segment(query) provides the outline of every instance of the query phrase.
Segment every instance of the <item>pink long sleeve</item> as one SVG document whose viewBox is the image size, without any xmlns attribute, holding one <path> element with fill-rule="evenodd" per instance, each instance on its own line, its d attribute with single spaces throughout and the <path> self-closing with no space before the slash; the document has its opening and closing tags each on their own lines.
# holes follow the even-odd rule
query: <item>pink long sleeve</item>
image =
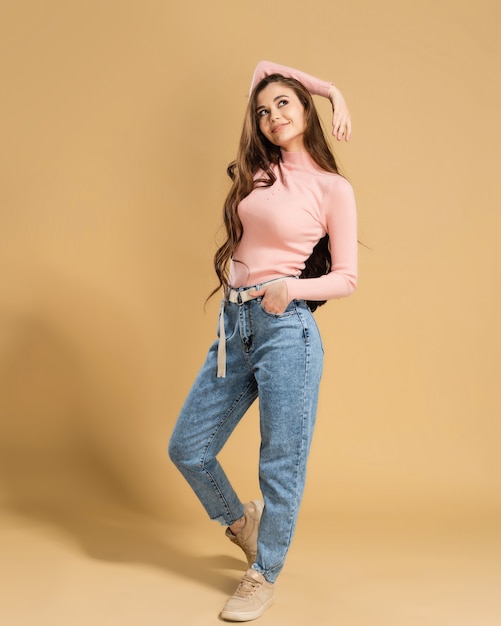
<svg viewBox="0 0 501 626">
<path fill-rule="evenodd" d="M 233 287 L 254 285 L 279 277 L 286 279 L 290 299 L 323 300 L 348 296 L 355 290 L 357 282 L 357 223 L 355 198 L 351 184 L 341 176 L 318 169 L 306 152 L 293 153 L 283 152 L 282 170 L 284 181 L 278 177 L 271 187 L 257 187 L 239 204 L 239 214 L 244 230 L 243 237 L 235 253 L 231 268 L 230 283 Z M 315 245 L 327 232 L 330 237 L 332 265 L 329 274 L 316 278 L 288 278 L 299 277 Z"/>
<path fill-rule="evenodd" d="M 352 186 L 346 179 L 338 176 L 334 180 L 327 195 L 323 198 L 323 205 L 326 229 L 330 236 L 331 257 L 332 265 L 329 273 L 321 277 L 297 280 L 293 279 L 287 279 L 289 299 L 321 300 L 345 297 L 355 292 L 357 284 L 358 269 L 356 204 Z"/>
<path fill-rule="evenodd" d="M 328 98 L 330 88 L 332 83 L 321 80 L 299 70 L 264 60 L 259 62 L 255 69 L 251 84 L 250 94 L 259 81 L 268 76 L 276 73 L 287 77 L 295 79 L 302 83 L 311 94 Z"/>
</svg>

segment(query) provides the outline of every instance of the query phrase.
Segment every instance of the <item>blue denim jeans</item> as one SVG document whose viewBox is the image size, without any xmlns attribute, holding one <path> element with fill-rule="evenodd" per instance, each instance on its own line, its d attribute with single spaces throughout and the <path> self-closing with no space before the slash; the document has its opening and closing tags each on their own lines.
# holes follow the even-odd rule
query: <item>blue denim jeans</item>
<svg viewBox="0 0 501 626">
<path fill-rule="evenodd" d="M 282 568 L 291 542 L 304 489 L 307 462 L 316 416 L 319 385 L 323 366 L 323 350 L 320 335 L 312 314 L 304 301 L 292 301 L 283 314 L 270 314 L 262 306 L 260 297 L 240 305 L 223 301 L 226 336 L 226 378 L 217 378 L 217 340 L 212 346 L 181 411 L 169 444 L 169 455 L 195 492 L 211 518 L 225 525 L 231 525 L 243 515 L 243 506 L 217 459 L 217 455 L 251 404 L 259 397 L 261 444 L 259 466 L 259 482 L 265 505 L 259 529 L 257 557 L 253 567 L 270 582 L 274 582 Z"/>
</svg>

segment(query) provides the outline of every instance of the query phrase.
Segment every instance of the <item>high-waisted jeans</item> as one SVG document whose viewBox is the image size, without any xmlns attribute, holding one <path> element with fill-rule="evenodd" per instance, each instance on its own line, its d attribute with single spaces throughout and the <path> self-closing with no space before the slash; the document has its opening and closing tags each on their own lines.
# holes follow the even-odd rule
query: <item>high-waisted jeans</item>
<svg viewBox="0 0 501 626">
<path fill-rule="evenodd" d="M 217 459 L 217 455 L 251 404 L 259 397 L 261 445 L 259 467 L 259 482 L 265 505 L 259 529 L 257 556 L 253 568 L 264 575 L 269 582 L 274 582 L 282 568 L 291 542 L 304 489 L 307 461 L 315 422 L 319 386 L 323 364 L 323 350 L 318 328 L 305 301 L 292 301 L 283 314 L 270 314 L 262 306 L 260 297 L 242 304 L 223 302 L 226 337 L 226 355 L 227 373 L 225 378 L 217 378 L 217 340 L 212 346 L 181 411 L 169 444 L 169 455 L 195 492 L 211 518 L 229 526 L 243 516 L 243 506 Z"/>
</svg>

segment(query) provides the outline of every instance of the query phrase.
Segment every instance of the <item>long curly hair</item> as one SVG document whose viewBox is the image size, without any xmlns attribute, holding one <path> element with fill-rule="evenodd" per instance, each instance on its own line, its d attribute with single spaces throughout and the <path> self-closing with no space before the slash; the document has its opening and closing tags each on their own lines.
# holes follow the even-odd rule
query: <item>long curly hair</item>
<svg viewBox="0 0 501 626">
<path fill-rule="evenodd" d="M 277 165 L 281 176 L 281 149 L 270 142 L 260 130 L 256 112 L 258 95 L 269 83 L 280 83 L 292 89 L 304 107 L 305 131 L 303 137 L 304 146 L 313 160 L 319 168 L 328 172 L 339 173 L 335 158 L 325 137 L 311 94 L 299 81 L 277 74 L 272 74 L 261 80 L 254 88 L 248 102 L 238 149 L 236 159 L 228 165 L 227 172 L 233 182 L 225 201 L 223 209 L 223 220 L 227 236 L 225 241 L 217 250 L 214 257 L 214 266 L 219 282 L 218 286 L 211 292 L 210 297 L 222 287 L 225 292 L 229 285 L 229 265 L 235 251 L 243 235 L 243 227 L 238 214 L 238 204 L 257 186 L 272 186 L 277 178 L 274 170 Z M 306 278 L 317 277 L 329 272 L 331 267 L 329 236 L 325 235 L 316 245 L 306 263 L 301 277 Z M 308 301 L 309 307 L 314 310 L 326 301 Z M 263 175 L 256 179 L 256 173 L 261 170 Z"/>
</svg>

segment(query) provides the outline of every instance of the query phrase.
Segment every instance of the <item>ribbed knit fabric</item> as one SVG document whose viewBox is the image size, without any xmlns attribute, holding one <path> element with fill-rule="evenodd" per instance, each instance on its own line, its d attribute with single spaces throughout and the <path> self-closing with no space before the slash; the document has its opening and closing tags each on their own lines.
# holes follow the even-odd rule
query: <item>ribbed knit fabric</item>
<svg viewBox="0 0 501 626">
<path fill-rule="evenodd" d="M 323 277 L 297 280 L 286 277 L 289 299 L 324 300 L 346 296 L 354 291 L 357 281 L 357 224 L 355 199 L 351 184 L 343 176 L 318 169 L 307 152 L 282 152 L 281 170 L 276 166 L 277 181 L 270 187 L 256 187 L 240 204 L 238 210 L 244 231 L 243 237 L 233 257 L 230 270 L 230 284 L 234 287 L 250 286 L 282 276 L 299 276 L 315 245 L 327 232 L 330 236 L 332 263 L 331 272 Z M 257 172 L 256 177 L 261 177 L 263 172 Z"/>
<path fill-rule="evenodd" d="M 263 78 L 272 74 L 278 74 L 295 79 L 302 83 L 311 94 L 327 97 L 332 83 L 321 80 L 306 73 L 293 68 L 264 60 L 259 62 L 255 69 L 251 84 L 250 92 Z"/>
</svg>

